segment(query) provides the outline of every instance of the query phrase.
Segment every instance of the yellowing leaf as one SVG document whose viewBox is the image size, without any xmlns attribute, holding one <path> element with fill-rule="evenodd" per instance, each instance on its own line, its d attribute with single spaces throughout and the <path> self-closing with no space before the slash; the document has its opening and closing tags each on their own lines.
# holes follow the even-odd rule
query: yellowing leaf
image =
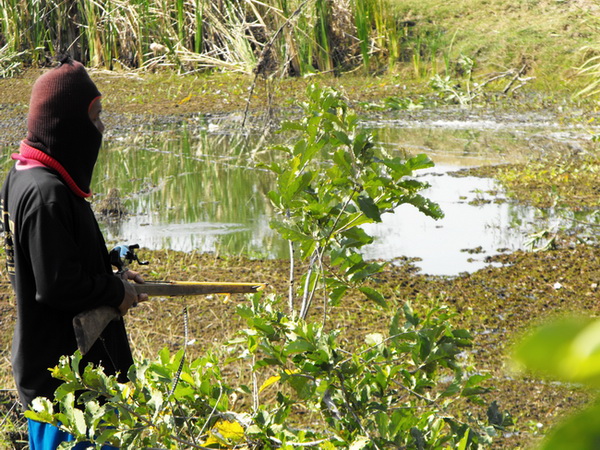
<svg viewBox="0 0 600 450">
<path fill-rule="evenodd" d="M 189 373 L 183 372 L 182 372 L 180 376 L 181 380 L 186 382 L 187 383 L 193 385 L 195 382 L 193 378 Z"/>
<path fill-rule="evenodd" d="M 189 95 L 180 101 L 179 100 L 178 105 L 182 105 L 190 101 L 193 96 L 191 93 Z"/>
<path fill-rule="evenodd" d="M 274 376 L 272 376 L 267 379 L 260 387 L 259 389 L 259 393 L 261 392 L 272 385 L 280 380 L 282 378 L 278 375 Z"/>
<path fill-rule="evenodd" d="M 259 393 L 266 389 L 277 382 L 281 380 L 281 376 L 277 375 L 269 377 L 264 383 L 263 383 L 259 389 Z M 290 374 L 297 373 L 300 371 L 297 369 L 293 370 L 285 369 L 285 373 L 289 375 Z"/>
<path fill-rule="evenodd" d="M 224 438 L 229 439 L 234 441 L 238 441 L 243 438 L 244 434 L 244 430 L 242 426 L 236 421 L 232 422 L 225 420 L 220 420 L 213 429 L 213 432 L 218 431 Z"/>
<path fill-rule="evenodd" d="M 226 420 L 219 420 L 209 432 L 208 437 L 202 444 L 204 447 L 216 444 L 220 446 L 228 446 L 235 445 L 244 439 L 244 429 L 238 422 L 234 421 L 233 422 Z"/>
<path fill-rule="evenodd" d="M 210 432 L 208 434 L 208 438 L 203 442 L 200 444 L 204 447 L 208 447 L 212 446 L 221 445 L 221 441 Z"/>
</svg>

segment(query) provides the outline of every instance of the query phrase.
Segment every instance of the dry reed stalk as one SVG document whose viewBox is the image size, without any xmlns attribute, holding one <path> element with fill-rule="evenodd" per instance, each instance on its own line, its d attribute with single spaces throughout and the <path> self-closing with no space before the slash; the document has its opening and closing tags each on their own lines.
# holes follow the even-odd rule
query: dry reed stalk
<svg viewBox="0 0 600 450">
<path fill-rule="evenodd" d="M 8 47 L 5 52 L 13 55 L 30 48 L 45 48 L 49 54 L 66 47 L 73 56 L 92 66 L 112 68 L 115 63 L 127 68 L 139 68 L 176 67 L 187 71 L 212 68 L 250 73 L 251 67 L 257 66 L 260 54 L 270 54 L 269 60 L 276 65 L 275 70 L 282 74 L 288 72 L 297 75 L 316 70 L 329 70 L 351 64 L 357 57 L 358 38 L 354 17 L 356 12 L 349 0 L 314 0 L 306 7 L 301 19 L 291 25 L 291 14 L 286 10 L 295 11 L 302 2 L 297 0 L 269 2 L 256 0 L 223 0 L 216 2 L 205 0 L 179 0 L 172 2 L 157 0 L 84 0 L 41 3 L 35 0 L 0 0 L 0 38 Z M 162 57 L 151 49 L 151 45 L 164 47 L 169 57 Z M 364 0 L 372 11 L 383 0 Z M 362 21 L 365 30 L 371 31 L 373 23 L 367 19 Z M 276 42 L 268 44 L 274 34 L 284 35 Z M 40 52 L 22 57 L 32 59 L 40 57 Z M 283 23 L 287 24 L 284 34 L 277 31 Z M 374 36 L 382 36 L 382 30 L 375 30 Z"/>
</svg>

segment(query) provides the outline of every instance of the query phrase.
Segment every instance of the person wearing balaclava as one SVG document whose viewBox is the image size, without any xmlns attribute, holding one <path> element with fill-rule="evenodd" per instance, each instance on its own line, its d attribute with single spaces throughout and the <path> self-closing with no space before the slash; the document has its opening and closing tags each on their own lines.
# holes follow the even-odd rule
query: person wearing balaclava
<svg viewBox="0 0 600 450">
<path fill-rule="evenodd" d="M 37 396 L 52 399 L 60 381 L 53 378 L 48 369 L 57 365 L 61 356 L 74 354 L 77 347 L 72 321 L 74 316 L 86 310 L 105 305 L 116 307 L 124 315 L 130 307 L 148 298 L 145 294 L 138 296 L 128 280 L 143 282 L 139 274 L 129 271 L 122 278 L 113 274 L 105 242 L 87 198 L 91 196 L 90 182 L 101 145 L 104 127 L 100 118 L 101 106 L 100 93 L 82 64 L 65 57 L 58 66 L 39 77 L 33 86 L 27 123 L 27 138 L 22 141 L 19 151 L 11 156 L 17 162 L 8 174 L 0 194 L 8 274 L 16 296 L 17 316 L 12 345 L 12 367 L 18 393 L 23 407 L 28 408 Z M 103 367 L 108 374 L 118 374 L 122 382 L 133 362 L 123 319 L 109 323 L 100 338 L 83 358 L 81 368 L 90 362 Z M 51 425 L 29 420 L 30 450 L 55 449 L 60 442 L 74 438 Z"/>
</svg>

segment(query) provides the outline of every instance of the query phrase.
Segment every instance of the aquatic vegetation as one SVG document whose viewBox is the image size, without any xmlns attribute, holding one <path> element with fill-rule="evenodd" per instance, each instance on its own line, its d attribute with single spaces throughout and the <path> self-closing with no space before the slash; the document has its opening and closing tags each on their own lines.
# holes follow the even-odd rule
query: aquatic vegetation
<svg viewBox="0 0 600 450">
<path fill-rule="evenodd" d="M 514 334 L 527 328 L 529 323 L 565 310 L 588 312 L 596 307 L 600 255 L 598 247 L 560 245 L 557 249 L 547 252 L 519 252 L 499 257 L 500 266 L 452 278 L 423 276 L 407 262 L 396 261 L 377 276 L 378 288 L 383 289 L 392 309 L 387 312 L 364 300 L 354 292 L 343 300 L 342 307 L 330 310 L 332 326 L 344 329 L 346 338 L 341 346 L 348 349 L 353 342 L 362 343 L 367 334 L 375 332 L 384 333 L 398 302 L 408 298 L 414 299 L 412 307 L 418 316 L 423 317 L 423 312 L 439 294 L 445 292 L 445 300 L 458 314 L 451 320 L 460 327 L 471 330 L 474 339 L 472 348 L 465 355 L 471 363 L 476 360 L 481 373 L 492 375 L 495 390 L 491 395 L 503 409 L 511 413 L 515 421 L 513 430 L 494 439 L 494 448 L 527 448 L 548 430 L 566 412 L 579 409 L 590 397 L 589 393 L 571 385 L 539 381 L 527 376 L 507 375 L 504 353 Z M 186 349 L 188 362 L 203 357 L 215 342 L 232 339 L 242 326 L 235 310 L 242 299 L 232 298 L 226 302 L 217 297 L 192 300 L 154 301 L 139 308 L 129 317 L 131 339 L 137 360 L 153 359 L 167 345 L 173 358 L 181 348 L 183 339 L 181 308 L 185 303 L 189 310 L 189 344 Z M 288 278 L 287 261 L 273 260 L 254 260 L 243 257 L 141 249 L 141 257 L 151 260 L 151 265 L 140 267 L 147 278 L 193 280 L 257 279 L 269 282 L 269 291 L 285 292 Z M 23 430 L 10 389 L 12 385 L 8 360 L 4 358 L 0 367 L 0 373 L 7 398 L 5 403 L 0 402 L 0 422 L 8 415 Z M 13 325 L 10 288 L 1 284 L 2 332 L 2 353 L 9 352 L 11 329 Z M 244 363 L 237 369 L 230 365 L 225 375 L 239 377 L 240 383 L 251 386 L 248 367 Z M 468 404 L 457 407 L 466 409 L 478 416 L 485 417 L 486 413 L 479 405 Z M 248 398 L 238 393 L 229 399 L 238 409 L 247 404 Z M 9 435 L 10 429 L 4 428 L 5 438 L 13 443 L 20 435 Z M 272 398 L 276 386 L 272 385 L 260 394 Z M 308 422 L 312 419 L 300 409 L 299 416 Z M 553 287 L 558 281 L 562 284 L 561 290 Z M 225 348 L 221 348 L 221 354 L 229 355 Z"/>
<path fill-rule="evenodd" d="M 552 156 L 536 161 L 532 161 L 524 165 L 509 165 L 497 168 L 497 177 L 515 196 L 538 207 L 546 207 L 568 204 L 576 210 L 598 208 L 598 194 L 597 179 L 600 163 L 596 155 L 592 154 L 579 157 Z"/>
</svg>

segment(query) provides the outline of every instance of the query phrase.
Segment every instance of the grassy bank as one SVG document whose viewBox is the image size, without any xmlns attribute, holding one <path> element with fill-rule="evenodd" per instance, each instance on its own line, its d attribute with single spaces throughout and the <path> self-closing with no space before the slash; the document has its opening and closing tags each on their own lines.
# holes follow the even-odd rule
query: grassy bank
<svg viewBox="0 0 600 450">
<path fill-rule="evenodd" d="M 574 92 L 584 81 L 576 76 L 578 67 L 598 50 L 593 44 L 598 34 L 598 4 L 593 1 L 578 1 L 574 2 L 535 0 L 517 2 L 501 0 L 496 1 L 466 0 L 454 2 L 408 0 L 397 3 L 396 7 L 400 15 L 416 18 L 416 24 L 426 24 L 430 31 L 424 35 L 424 48 L 439 48 L 438 53 L 443 56 L 442 61 L 447 62 L 443 69 L 451 68 L 462 54 L 474 60 L 478 74 L 524 69 L 521 75 L 535 78 L 528 82 L 530 87 L 543 92 Z"/>
<path fill-rule="evenodd" d="M 1 0 L 0 7 L 5 13 L 0 20 L 0 75 L 11 76 L 28 67 L 48 64 L 49 56 L 61 48 L 67 48 L 77 58 L 94 67 L 122 72 L 153 72 L 166 70 L 176 74 L 216 72 L 245 74 L 251 81 L 255 74 L 274 79 L 311 76 L 317 73 L 332 73 L 338 76 L 356 72 L 374 77 L 392 85 L 407 86 L 409 93 L 423 91 L 434 75 L 446 76 L 453 85 L 485 85 L 489 91 L 509 94 L 517 90 L 541 92 L 549 96 L 568 97 L 593 81 L 595 76 L 578 76 L 579 68 L 599 51 L 594 43 L 599 31 L 599 10 L 596 2 L 589 0 L 568 1 L 532 0 L 522 2 L 473 0 L 454 2 L 405 0 L 331 0 L 254 2 L 250 0 L 158 2 L 150 0 L 134 0 L 114 2 L 62 2 L 47 4 Z M 180 100 L 191 94 L 180 92 Z"/>
</svg>

